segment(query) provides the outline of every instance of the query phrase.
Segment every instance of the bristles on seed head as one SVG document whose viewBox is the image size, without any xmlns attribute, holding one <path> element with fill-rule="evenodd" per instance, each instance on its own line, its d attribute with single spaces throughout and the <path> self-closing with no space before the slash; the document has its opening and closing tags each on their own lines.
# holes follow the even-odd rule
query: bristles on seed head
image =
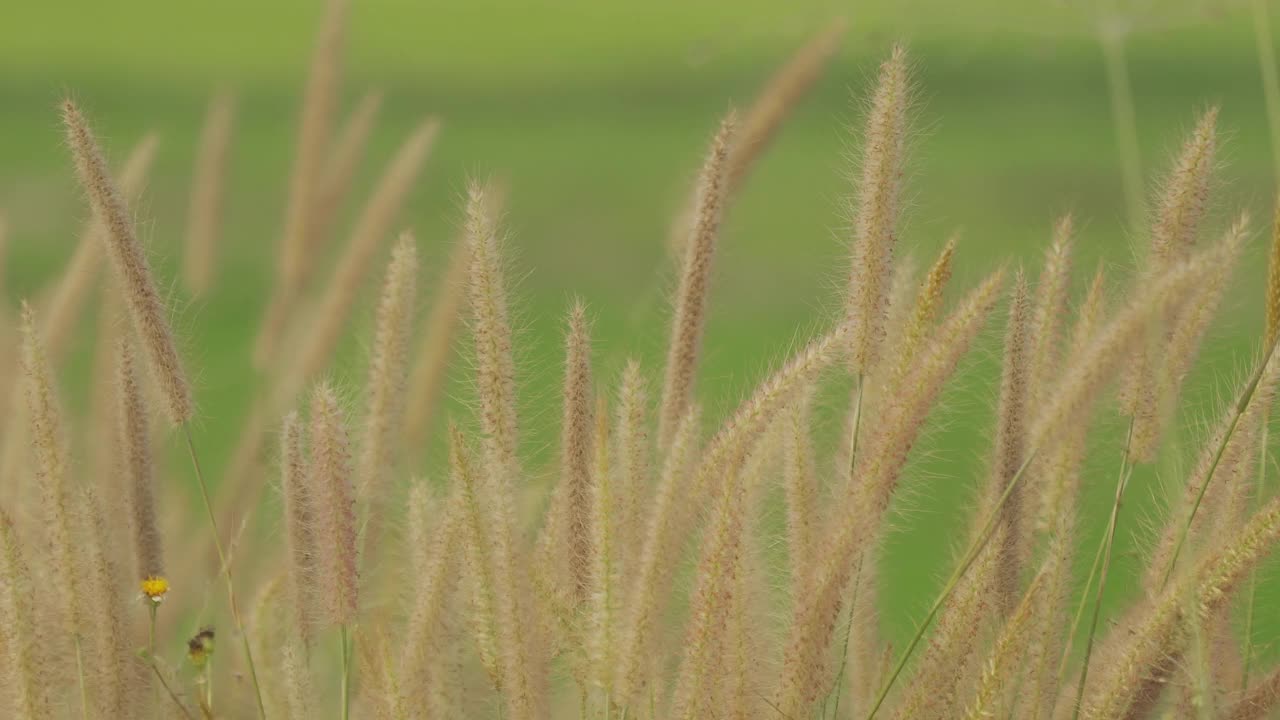
<svg viewBox="0 0 1280 720">
<path fill-rule="evenodd" d="M 161 534 L 157 522 L 154 492 L 154 469 L 151 453 L 148 409 L 143 389 L 140 385 L 130 340 L 126 337 L 118 340 L 116 349 L 117 439 L 122 470 L 125 474 L 128 502 L 132 523 L 136 581 L 165 577 Z"/>
<path fill-rule="evenodd" d="M 990 478 L 985 492 L 984 505 L 989 508 L 996 504 L 1023 463 L 1027 452 L 1026 439 L 1030 406 L 1029 383 L 1031 307 L 1027 283 L 1024 274 L 1018 272 L 1008 314 L 994 449 Z M 1022 564 L 1030 557 L 1029 548 L 1022 545 L 1022 525 L 1027 521 L 1021 488 L 1016 488 L 1009 496 L 1000 510 L 1003 544 L 998 551 L 999 571 L 993 586 L 1002 601 L 999 607 L 1002 613 L 1011 612 L 1016 602 Z"/>
<path fill-rule="evenodd" d="M 348 435 L 336 395 L 329 385 L 321 382 L 312 393 L 310 426 L 311 466 L 310 486 L 315 498 L 314 504 L 317 545 L 317 570 L 318 612 L 322 628 L 350 624 L 356 619 L 358 600 L 356 533 Z"/>
<path fill-rule="evenodd" d="M 186 249 L 183 268 L 187 284 L 193 295 L 200 296 L 208 292 L 213 279 L 216 260 L 216 245 L 221 229 L 226 186 L 226 176 L 231 149 L 235 107 L 235 98 L 227 92 L 220 92 L 211 100 L 199 141 L 189 209 Z"/>
<path fill-rule="evenodd" d="M 318 196 L 325 148 L 330 140 L 333 113 L 338 97 L 349 0 L 329 0 L 326 4 L 312 57 L 300 112 L 293 165 L 290 177 L 283 232 L 277 262 L 277 283 L 266 309 L 254 346 L 254 365 L 259 368 L 266 368 L 275 357 L 278 336 L 285 328 L 304 285 L 314 266 L 316 235 L 315 219 L 319 213 Z"/>
<path fill-rule="evenodd" d="M 827 64 L 839 49 L 840 43 L 847 29 L 847 23 L 842 19 L 837 19 L 802 46 L 772 75 L 743 116 L 741 126 L 730 154 L 726 177 L 729 195 L 740 186 L 783 125 L 791 112 L 820 78 Z"/>
<path fill-rule="evenodd" d="M 1070 286 L 1072 264 L 1074 221 L 1072 214 L 1066 214 L 1056 223 L 1036 290 L 1029 330 L 1030 355 L 1028 363 L 1028 384 L 1031 400 L 1044 397 L 1062 359 L 1063 345 L 1063 325 L 1066 317 Z"/>
<path fill-rule="evenodd" d="M 471 264 L 469 283 L 470 318 L 473 343 L 479 418 L 488 459 L 501 465 L 504 472 L 511 472 L 516 466 L 516 452 L 518 441 L 515 371 L 511 324 L 496 221 L 492 204 L 487 199 L 488 187 L 474 181 L 469 187 L 466 211 L 466 232 Z"/>
<path fill-rule="evenodd" d="M 437 284 L 438 288 L 422 333 L 409 383 L 408 402 L 404 423 L 404 439 L 407 446 L 413 446 L 421 443 L 437 411 L 449 364 L 455 353 L 454 336 L 462 318 L 467 296 L 471 259 L 468 238 L 465 231 L 456 239 L 446 270 Z M 502 189 L 491 183 L 484 193 L 488 216 L 498 216 L 503 202 Z"/>
<path fill-rule="evenodd" d="M 281 436 L 281 489 L 288 561 L 289 590 L 294 612 L 293 618 L 297 628 L 297 637 L 305 643 L 310 643 L 315 615 L 315 604 L 319 596 L 319 590 L 316 586 L 317 538 L 315 523 L 315 501 L 319 490 L 310 483 L 304 448 L 303 428 L 297 412 L 290 412 L 284 419 Z"/>
<path fill-rule="evenodd" d="M 0 511 L 0 616 L 5 632 L 4 656 L 3 660 L 10 701 L 17 717 L 36 718 L 55 718 L 48 693 L 58 686 L 55 678 L 48 677 L 50 666 L 46 661 L 46 644 L 38 634 L 35 610 L 36 588 L 12 519 L 7 513 Z"/>
<path fill-rule="evenodd" d="M 850 212 L 853 224 L 851 266 L 846 307 L 847 320 L 850 326 L 851 371 L 862 374 L 874 365 L 883 343 L 888 281 L 891 276 L 901 210 L 908 130 L 907 113 L 912 94 L 905 49 L 896 45 L 888 59 L 881 66 L 877 86 L 870 101 L 858 163 L 859 167 L 856 183 L 856 200 L 851 204 Z"/>
<path fill-rule="evenodd" d="M 1154 462 L 1160 441 L 1186 378 L 1199 354 L 1200 348 L 1215 318 L 1233 271 L 1249 234 L 1249 216 L 1242 212 L 1215 249 L 1218 257 L 1206 266 L 1205 271 L 1194 287 L 1183 297 L 1175 322 L 1168 330 L 1158 359 L 1153 358 L 1155 376 L 1150 383 L 1154 397 L 1151 409 L 1135 417 L 1130 453 L 1138 462 Z"/>
<path fill-rule="evenodd" d="M 404 232 L 395 246 L 388 266 L 376 315 L 375 332 L 367 389 L 367 404 L 361 448 L 356 474 L 358 495 L 365 505 L 379 505 L 385 492 L 386 477 L 395 464 L 395 424 L 403 414 L 409 343 L 416 297 L 416 282 L 419 269 L 417 249 L 412 235 Z M 366 524 L 366 542 L 376 544 L 377 537 L 368 535 L 370 526 Z M 370 517 L 369 523 L 381 522 Z"/>
<path fill-rule="evenodd" d="M 97 216 L 105 223 L 107 230 L 103 235 L 107 250 L 126 298 L 132 323 L 144 346 L 150 371 L 163 392 L 169 419 L 176 425 L 190 421 L 194 410 L 186 374 L 178 354 L 166 313 L 144 252 L 137 238 L 129 211 L 107 168 L 98 144 L 78 108 L 69 100 L 63 102 L 62 115 L 80 181 Z"/>
<path fill-rule="evenodd" d="M 431 119 L 423 122 L 402 145 L 390 162 L 357 219 L 347 243 L 332 272 L 314 320 L 303 343 L 297 370 L 289 369 L 307 383 L 324 370 L 336 347 L 379 249 L 391 231 L 405 199 L 412 188 L 439 132 L 439 121 Z"/>
<path fill-rule="evenodd" d="M 561 461 L 561 480 L 567 491 L 567 533 L 569 570 L 578 603 L 585 600 L 591 577 L 591 549 L 592 467 L 595 451 L 593 429 L 591 350 L 588 323 L 583 302 L 575 301 L 568 318 L 566 331 Z"/>
<path fill-rule="evenodd" d="M 84 302 L 97 278 L 103 251 L 103 237 L 107 230 L 104 221 L 95 213 L 87 223 L 80 239 L 47 304 L 43 331 L 50 361 L 55 368 L 60 365 L 78 327 Z M 127 201 L 136 201 L 141 195 L 159 143 L 156 133 L 147 133 L 133 148 L 120 170 L 120 187 Z"/>
<path fill-rule="evenodd" d="M 369 91 L 362 98 L 347 120 L 334 142 L 320 178 L 312 221 L 310 225 L 317 246 L 321 246 L 327 237 L 333 223 L 347 196 L 357 171 L 365 156 L 366 146 L 374 128 L 383 100 L 383 93 L 379 91 Z"/>
<path fill-rule="evenodd" d="M 1266 318 L 1264 347 L 1270 348 L 1280 336 L 1280 194 L 1277 197 L 1268 256 L 1268 269 L 1266 291 Z"/>
<path fill-rule="evenodd" d="M 701 413 L 695 403 L 682 419 L 668 451 L 647 519 L 637 562 L 629 587 L 630 601 L 625 609 L 620 637 L 616 685 L 623 702 L 638 702 L 655 680 L 651 663 L 660 628 L 656 626 L 663 613 L 676 563 L 674 558 L 696 517 L 686 500 L 689 492 L 688 484 L 697 458 Z"/>
<path fill-rule="evenodd" d="M 1217 108 L 1212 106 L 1201 117 L 1191 135 L 1186 141 L 1170 172 L 1157 205 L 1151 238 L 1152 266 L 1156 269 L 1164 268 L 1185 257 L 1194 244 L 1199 225 L 1205 214 L 1212 175 L 1215 165 Z"/>
<path fill-rule="evenodd" d="M 906 458 L 934 401 L 989 315 L 1003 280 L 1003 271 L 996 272 L 979 285 L 942 324 L 909 373 L 900 393 L 897 388 L 882 397 L 892 398 L 860 452 L 848 494 L 835 517 L 829 551 L 822 554 L 810 570 L 807 591 L 796 600 L 784 649 L 784 661 L 774 703 L 781 713 L 795 717 L 806 716 L 818 700 L 828 674 L 830 641 L 843 605 L 842 594 L 852 573 L 852 559 L 867 549 L 869 542 L 875 537 Z"/>
<path fill-rule="evenodd" d="M 73 544 L 68 483 L 68 465 L 63 423 L 56 396 L 56 392 L 31 307 L 24 302 L 21 312 L 22 351 L 21 361 L 25 386 L 30 439 L 36 460 L 35 473 L 40 496 L 43 523 L 51 553 L 50 564 L 65 585 L 66 591 L 57 593 L 56 606 L 71 627 L 79 627 L 81 607 L 80 574 L 76 572 L 75 553 Z"/>
<path fill-rule="evenodd" d="M 676 293 L 659 420 L 659 442 L 662 447 L 669 445 L 679 421 L 692 398 L 700 353 L 713 264 L 727 190 L 726 170 L 737 124 L 737 113 L 731 110 L 722 121 L 705 159 L 696 189 L 695 217 L 685 249 L 679 285 Z"/>
</svg>

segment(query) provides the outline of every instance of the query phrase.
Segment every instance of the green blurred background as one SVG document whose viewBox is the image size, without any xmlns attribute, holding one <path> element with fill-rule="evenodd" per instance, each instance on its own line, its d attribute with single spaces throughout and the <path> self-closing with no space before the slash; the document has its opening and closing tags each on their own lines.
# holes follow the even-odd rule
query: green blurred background
<svg viewBox="0 0 1280 720">
<path fill-rule="evenodd" d="M 846 256 L 839 210 L 847 191 L 845 154 L 868 81 L 893 41 L 906 41 L 917 64 L 921 98 L 903 248 L 927 262 L 949 233 L 962 229 L 956 287 L 964 287 L 1007 259 L 1035 269 L 1056 215 L 1071 209 L 1080 219 L 1077 289 L 1100 262 L 1117 278 L 1133 264 L 1094 4 L 1090 3 L 915 0 L 848 3 L 650 0 L 646 3 L 360 0 L 354 3 L 343 104 L 348 110 L 366 88 L 383 88 L 388 98 L 351 204 L 356 206 L 399 141 L 428 113 L 444 118 L 444 131 L 401 220 L 417 232 L 433 277 L 447 255 L 466 178 L 494 174 L 509 181 L 508 222 L 517 270 L 530 457 L 553 457 L 561 316 L 574 293 L 591 303 L 601 379 L 612 382 L 628 354 L 657 369 L 665 339 L 666 232 L 718 118 L 731 105 L 744 106 L 777 63 L 838 15 L 851 23 L 842 51 L 754 174 L 727 221 L 719 258 L 699 395 L 719 414 L 730 408 L 768 366 L 834 314 Z M 55 107 L 68 93 L 83 104 L 116 160 L 148 129 L 160 132 L 161 148 L 138 220 L 171 294 L 199 393 L 201 441 L 218 475 L 250 399 L 249 347 L 272 275 L 301 88 L 321 7 L 315 0 L 8 2 L 0 17 L 0 202 L 11 228 L 4 282 L 9 302 L 40 292 L 65 264 L 87 210 L 73 181 Z M 1144 171 L 1151 186 L 1201 109 L 1220 103 L 1226 138 L 1211 233 L 1245 207 L 1265 229 L 1275 185 L 1249 3 L 1155 1 L 1107 16 L 1129 26 L 1128 51 Z M 902 639 L 927 607 L 951 561 L 989 445 L 999 328 L 995 322 L 934 420 L 911 472 L 885 562 L 885 617 L 892 637 Z M 1214 416 L 1247 367 L 1257 344 L 1264 245 L 1258 237 L 1189 390 L 1178 438 L 1160 472 L 1140 469 L 1125 513 L 1139 534 L 1149 528 L 1160 481 L 1195 452 L 1204 419 Z M 209 96 L 222 87 L 236 92 L 239 108 L 218 286 L 211 296 L 193 301 L 177 279 L 195 141 Z M 1119 454 L 1115 420 L 1104 420 L 1087 483 L 1092 548 Z M 369 313 L 367 295 L 334 374 L 342 383 L 359 386 Z M 88 321 L 65 379 L 69 405 L 86 403 L 92 323 Z M 1132 597 L 1133 539 L 1123 531 L 1110 605 Z M 1261 643 L 1280 635 L 1278 578 L 1272 563 L 1262 611 Z"/>
</svg>

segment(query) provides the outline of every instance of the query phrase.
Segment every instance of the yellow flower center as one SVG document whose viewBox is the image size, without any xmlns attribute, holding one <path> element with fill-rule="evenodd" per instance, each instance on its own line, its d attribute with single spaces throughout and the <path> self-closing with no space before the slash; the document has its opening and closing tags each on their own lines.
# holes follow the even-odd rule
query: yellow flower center
<svg viewBox="0 0 1280 720">
<path fill-rule="evenodd" d="M 156 576 L 145 578 L 141 583 L 142 593 L 153 602 L 158 603 L 163 600 L 169 589 L 169 583 L 164 577 Z"/>
</svg>

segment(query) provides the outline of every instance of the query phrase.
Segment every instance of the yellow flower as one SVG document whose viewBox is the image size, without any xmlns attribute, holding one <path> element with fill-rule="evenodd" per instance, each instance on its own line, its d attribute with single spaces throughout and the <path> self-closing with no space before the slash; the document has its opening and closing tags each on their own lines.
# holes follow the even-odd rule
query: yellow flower
<svg viewBox="0 0 1280 720">
<path fill-rule="evenodd" d="M 162 602 L 169 589 L 169 584 L 166 578 L 159 576 L 152 576 L 144 579 L 141 583 L 142 594 L 154 603 L 158 603 Z"/>
</svg>

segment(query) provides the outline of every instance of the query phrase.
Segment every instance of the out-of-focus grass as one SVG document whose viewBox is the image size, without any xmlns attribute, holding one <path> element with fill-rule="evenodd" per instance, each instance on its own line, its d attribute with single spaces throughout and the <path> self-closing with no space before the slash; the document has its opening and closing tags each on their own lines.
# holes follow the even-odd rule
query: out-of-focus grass
<svg viewBox="0 0 1280 720">
<path fill-rule="evenodd" d="M 921 127 L 911 185 L 914 199 L 902 246 L 926 262 L 948 233 L 962 228 L 957 285 L 969 284 L 1000 261 L 1035 266 L 1055 215 L 1071 209 L 1081 220 L 1078 284 L 1100 263 L 1119 277 L 1131 259 L 1103 72 L 1086 13 L 1062 4 L 926 1 L 870 4 L 740 2 L 546 3 L 369 1 L 356 3 L 345 106 L 371 85 L 389 95 L 359 186 L 363 192 L 411 125 L 430 112 L 445 118 L 444 133 L 402 220 L 418 232 L 431 272 L 442 263 L 456 226 L 458 197 L 468 175 L 498 174 L 510 183 L 509 223 L 522 322 L 530 454 L 547 459 L 555 428 L 560 319 L 573 293 L 587 298 L 594 315 L 601 382 L 612 383 L 629 353 L 656 370 L 664 340 L 667 225 L 718 117 L 731 104 L 744 104 L 775 63 L 833 15 L 846 13 L 852 26 L 844 51 L 754 176 L 729 218 L 720 255 L 700 393 L 722 412 L 794 341 L 833 316 L 845 258 L 840 216 L 849 133 L 866 80 L 892 40 L 907 39 L 919 64 Z M 0 26 L 0 202 L 12 225 L 7 301 L 35 294 L 60 271 L 87 211 L 73 184 L 53 106 L 67 92 L 83 102 L 116 158 L 145 130 L 158 130 L 163 145 L 139 219 L 164 278 L 176 278 L 193 147 L 207 96 L 217 86 L 238 89 L 240 103 L 220 279 L 213 296 L 193 302 L 171 281 L 178 322 L 199 388 L 202 440 L 214 470 L 222 466 L 253 388 L 247 350 L 272 272 L 300 86 L 318 13 L 317 2 L 200 2 L 123 1 L 26 3 L 7 8 Z M 1273 185 L 1251 32 L 1242 14 L 1182 3 L 1167 27 L 1138 26 L 1129 49 L 1146 174 L 1158 173 L 1199 109 L 1220 102 L 1228 141 L 1215 227 L 1245 206 L 1265 228 Z M 884 606 L 892 637 L 902 637 L 931 598 L 952 552 L 963 505 L 984 468 L 999 329 L 994 323 L 961 392 L 953 394 L 924 445 L 933 453 L 915 463 L 903 519 L 887 550 Z M 1258 341 L 1261 241 L 1242 268 L 1228 323 L 1214 330 L 1183 423 L 1214 413 Z M 1117 435 L 1104 431 L 1092 451 L 1098 462 L 1085 481 L 1090 508 L 1101 508 L 1110 495 Z M 87 329 L 64 380 L 71 405 L 84 404 L 92 340 Z M 351 385 L 360 383 L 366 310 L 334 374 Z M 1127 517 L 1150 515 L 1156 478 L 1139 471 Z M 1128 535 L 1121 537 L 1112 599 L 1127 600 L 1126 572 L 1137 564 Z M 1187 429 L 1176 452 L 1194 453 L 1197 430 Z M 1259 637 L 1274 637 L 1280 626 L 1274 619 Z M 1083 531 L 1097 537 L 1097 512 Z M 1272 581 L 1265 602 L 1280 600 Z"/>
</svg>

